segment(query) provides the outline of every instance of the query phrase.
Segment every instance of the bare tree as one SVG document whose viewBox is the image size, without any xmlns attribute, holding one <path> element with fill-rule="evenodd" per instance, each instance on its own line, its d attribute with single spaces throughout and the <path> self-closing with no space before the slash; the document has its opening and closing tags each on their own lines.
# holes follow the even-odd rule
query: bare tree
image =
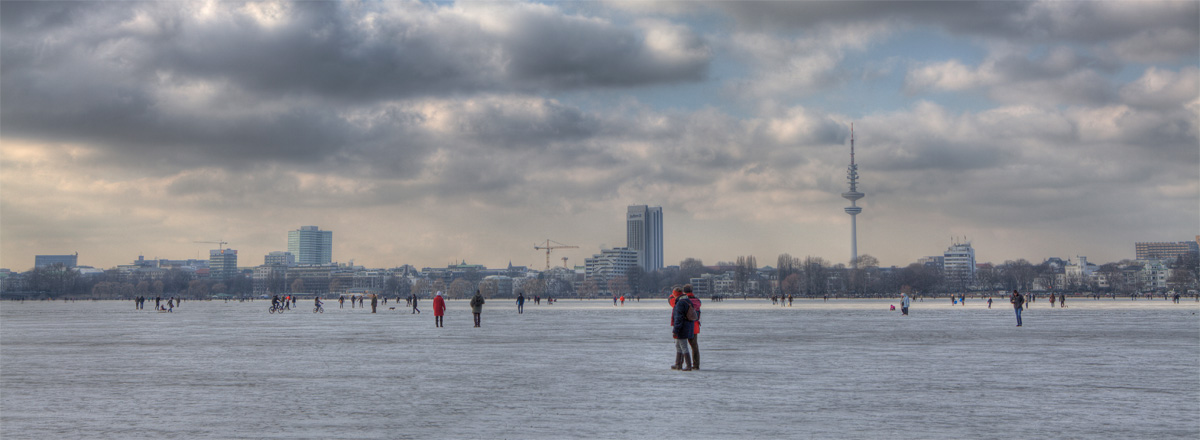
<svg viewBox="0 0 1200 440">
<path fill-rule="evenodd" d="M 581 285 L 579 291 L 580 296 L 586 298 L 593 298 L 597 296 L 599 292 L 599 286 L 597 282 L 593 279 L 589 279 L 584 281 Z"/>
<path fill-rule="evenodd" d="M 394 292 L 399 297 L 407 297 L 412 294 L 413 287 L 412 283 L 406 278 L 398 278 L 396 288 Z"/>
<path fill-rule="evenodd" d="M 303 279 L 295 279 L 291 285 L 290 293 L 303 293 L 305 289 L 305 284 Z"/>
<path fill-rule="evenodd" d="M 792 273 L 780 283 L 781 287 L 781 294 L 786 295 L 797 295 L 800 293 L 800 289 L 802 282 L 802 276 L 798 273 Z"/>
<path fill-rule="evenodd" d="M 804 260 L 802 265 L 803 273 L 803 289 L 805 294 L 812 296 L 819 296 L 826 295 L 828 291 L 829 270 L 827 262 L 819 257 L 808 256 Z"/>
<path fill-rule="evenodd" d="M 706 270 L 701 260 L 693 258 L 687 258 L 680 262 L 680 280 L 679 284 L 685 284 L 689 282 L 691 278 L 696 278 L 706 272 Z"/>
<path fill-rule="evenodd" d="M 618 276 L 609 281 L 608 286 L 614 295 L 623 295 L 626 293 L 630 292 L 630 286 L 627 278 L 623 276 Z"/>
<path fill-rule="evenodd" d="M 431 281 L 425 278 L 421 278 L 416 280 L 412 288 L 413 294 L 419 295 L 423 293 L 431 292 L 432 285 Z"/>
<path fill-rule="evenodd" d="M 777 257 L 776 274 L 776 279 L 779 293 L 783 293 L 783 281 L 791 275 L 799 272 L 800 260 L 787 253 L 783 253 Z"/>
<path fill-rule="evenodd" d="M 484 298 L 490 299 L 496 296 L 498 292 L 498 283 L 494 280 L 483 280 L 477 285 Z"/>
<path fill-rule="evenodd" d="M 462 299 L 468 298 L 473 295 L 474 291 L 473 285 L 471 282 L 464 279 L 459 279 L 451 282 L 448 292 L 449 298 Z"/>
<path fill-rule="evenodd" d="M 207 296 L 209 291 L 209 285 L 205 282 L 201 280 L 194 280 L 189 283 L 187 291 L 189 296 L 194 297 L 200 297 Z"/>
<path fill-rule="evenodd" d="M 643 268 L 639 266 L 634 266 L 625 272 L 629 287 L 632 293 L 636 294 L 642 291 L 642 286 L 647 275 Z"/>
<path fill-rule="evenodd" d="M 522 290 L 526 296 L 541 296 L 545 295 L 547 283 L 541 279 L 533 279 L 525 282 L 522 286 Z"/>
</svg>

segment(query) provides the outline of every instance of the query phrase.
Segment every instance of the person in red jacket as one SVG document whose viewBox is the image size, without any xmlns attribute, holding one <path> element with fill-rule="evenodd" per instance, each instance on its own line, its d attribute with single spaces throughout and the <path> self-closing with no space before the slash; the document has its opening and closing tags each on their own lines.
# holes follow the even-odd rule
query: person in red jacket
<svg viewBox="0 0 1200 440">
<path fill-rule="evenodd" d="M 443 327 L 443 318 L 446 307 L 444 298 L 439 290 L 433 300 L 433 307 L 436 327 Z"/>
<path fill-rule="evenodd" d="M 692 337 L 687 340 L 691 348 L 692 364 L 692 370 L 699 370 L 699 355 L 698 342 L 697 338 L 700 331 L 701 324 L 699 319 L 701 302 L 693 293 L 693 288 L 689 283 L 683 287 L 683 292 L 696 310 L 697 319 L 694 323 L 694 331 Z"/>
</svg>

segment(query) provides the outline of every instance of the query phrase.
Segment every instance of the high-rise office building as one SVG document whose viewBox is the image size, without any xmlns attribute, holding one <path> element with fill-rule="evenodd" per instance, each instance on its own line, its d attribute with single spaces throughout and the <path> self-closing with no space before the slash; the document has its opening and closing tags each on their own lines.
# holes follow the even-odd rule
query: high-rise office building
<svg viewBox="0 0 1200 440">
<path fill-rule="evenodd" d="M 210 250 L 209 267 L 211 278 L 217 280 L 223 280 L 231 278 L 238 274 L 237 257 L 237 251 L 232 249 L 218 249 L 216 250 Z"/>
<path fill-rule="evenodd" d="M 631 268 L 638 266 L 638 252 L 629 248 L 602 249 L 600 254 L 595 254 L 590 258 L 585 258 L 585 279 L 601 278 L 606 280 L 610 280 L 619 276 L 625 276 Z"/>
<path fill-rule="evenodd" d="M 77 266 L 78 253 L 70 255 L 35 255 L 35 268 L 43 268 L 52 266 L 56 264 L 61 264 L 67 268 L 73 268 Z"/>
<path fill-rule="evenodd" d="M 652 272 L 663 268 L 663 238 L 662 207 L 649 207 L 645 205 L 628 206 L 627 213 L 627 248 L 637 251 L 638 255 L 638 265 L 646 272 Z"/>
<path fill-rule="evenodd" d="M 943 272 L 945 279 L 968 284 L 973 281 L 976 269 L 975 252 L 969 241 L 964 243 L 953 243 L 943 255 Z"/>
<path fill-rule="evenodd" d="M 332 231 L 322 231 L 316 226 L 302 226 L 299 230 L 288 231 L 288 250 L 295 258 L 296 263 L 302 265 L 327 264 L 332 262 Z"/>
</svg>

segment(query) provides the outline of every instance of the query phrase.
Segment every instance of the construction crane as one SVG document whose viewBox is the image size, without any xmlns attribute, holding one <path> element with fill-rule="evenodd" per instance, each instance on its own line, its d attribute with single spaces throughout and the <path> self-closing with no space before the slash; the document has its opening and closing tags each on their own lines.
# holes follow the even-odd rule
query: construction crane
<svg viewBox="0 0 1200 440">
<path fill-rule="evenodd" d="M 568 257 L 562 257 L 562 262 L 563 260 L 564 266 L 562 267 L 569 269 L 568 264 L 567 266 Z"/>
<path fill-rule="evenodd" d="M 546 250 L 546 270 L 549 271 L 550 269 L 550 255 L 552 250 L 557 249 L 578 248 L 578 246 L 568 245 L 563 244 L 549 239 L 547 239 L 545 245 L 535 244 L 534 249 L 537 250 Z M 555 245 L 550 244 L 554 243 Z"/>
<path fill-rule="evenodd" d="M 224 250 L 224 245 L 229 243 L 222 240 L 217 240 L 219 241 L 196 241 L 193 243 L 203 243 L 218 244 L 220 250 Z"/>
</svg>

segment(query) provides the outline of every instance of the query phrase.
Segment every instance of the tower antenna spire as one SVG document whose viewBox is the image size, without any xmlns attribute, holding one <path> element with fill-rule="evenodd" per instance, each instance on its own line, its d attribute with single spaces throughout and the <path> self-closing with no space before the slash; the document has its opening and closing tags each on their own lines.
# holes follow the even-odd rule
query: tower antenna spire
<svg viewBox="0 0 1200 440">
<path fill-rule="evenodd" d="M 851 216 L 852 222 L 851 233 L 851 249 L 852 257 L 850 262 L 852 268 L 857 268 L 858 261 L 857 248 L 856 225 L 856 215 L 862 212 L 862 207 L 857 207 L 856 202 L 866 195 L 857 191 L 857 184 L 858 174 L 854 154 L 854 130 L 852 122 L 851 127 L 851 141 L 850 164 L 847 169 L 847 177 L 849 185 L 849 191 L 842 193 L 842 197 L 851 201 L 851 206 L 844 208 L 844 211 Z"/>
</svg>

